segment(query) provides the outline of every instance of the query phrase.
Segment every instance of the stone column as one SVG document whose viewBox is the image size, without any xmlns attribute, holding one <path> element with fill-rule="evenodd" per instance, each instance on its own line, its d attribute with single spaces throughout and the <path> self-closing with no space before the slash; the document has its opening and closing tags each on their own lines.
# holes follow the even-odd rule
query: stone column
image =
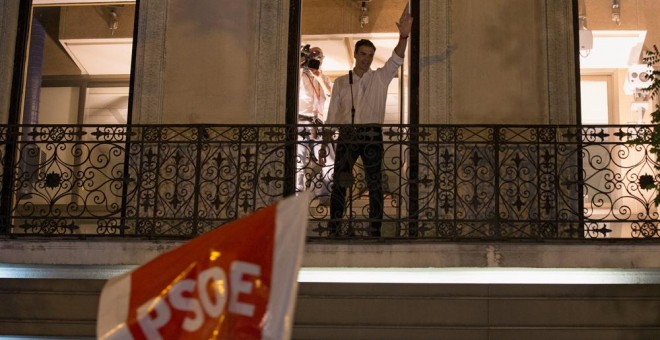
<svg viewBox="0 0 660 340">
<path fill-rule="evenodd" d="M 419 58 L 420 72 L 420 85 L 419 94 L 420 98 L 419 119 L 420 124 L 447 124 L 451 122 L 450 115 L 451 100 L 449 90 L 451 69 L 449 65 L 449 58 L 451 54 L 449 31 L 449 12 L 450 0 L 420 0 L 420 54 Z"/>
<path fill-rule="evenodd" d="M 577 86 L 576 71 L 574 43 L 572 0 L 546 0 L 546 14 L 548 54 L 548 95 L 549 115 L 548 124 L 574 124 L 577 120 L 576 93 Z"/>
<path fill-rule="evenodd" d="M 142 0 L 139 4 L 139 14 L 136 50 L 136 58 L 134 68 L 133 107 L 132 120 L 133 124 L 154 124 L 163 123 L 162 118 L 165 58 L 165 45 L 168 1 L 159 0 Z"/>
<path fill-rule="evenodd" d="M 258 28 L 256 69 L 255 110 L 256 123 L 263 122 L 285 124 L 288 49 L 289 15 L 289 0 L 262 0 L 257 2 L 259 7 L 256 24 Z"/>
<path fill-rule="evenodd" d="M 9 109 L 12 83 L 14 58 L 18 18 L 19 8 L 19 1 L 4 1 L 0 3 L 0 46 L 4 46 L 0 50 L 0 124 L 7 123 L 9 116 Z"/>
<path fill-rule="evenodd" d="M 476 0 L 420 0 L 420 50 L 420 124 L 570 124 L 576 121 L 576 90 L 572 0 L 502 0 L 487 2 Z M 462 164 L 455 163 L 457 159 L 468 160 L 470 154 L 479 154 L 483 157 L 494 157 L 493 152 L 481 144 L 459 143 L 460 147 L 454 146 L 455 138 L 453 130 L 428 128 L 419 136 L 427 136 L 422 142 L 420 161 L 420 178 L 436 181 L 437 187 L 421 185 L 419 189 L 419 208 L 421 213 L 443 219 L 448 217 L 438 212 L 438 206 L 448 206 L 459 210 L 459 202 L 450 201 L 451 193 L 465 194 L 460 185 L 443 179 L 468 177 L 472 173 Z M 570 199 L 554 206 L 555 211 L 577 211 L 577 200 Z M 559 164 L 576 164 L 575 151 L 555 155 Z M 483 188 L 484 196 L 493 198 L 498 188 Z M 514 146 L 507 145 L 498 150 L 502 155 L 516 151 Z M 501 206 L 491 205 L 486 208 L 494 216 L 502 210 Z M 438 234 L 455 232 L 450 227 L 436 226 Z M 492 174 L 496 170 L 480 164 L 481 174 Z M 483 136 L 483 140 L 493 145 L 492 137 Z M 450 209 L 447 214 L 456 214 L 458 210 Z M 567 195 L 561 192 L 555 192 L 555 197 Z M 421 232 L 431 231 L 426 224 Z M 433 164 L 448 164 L 454 165 L 437 167 Z M 570 226 L 575 221 L 569 220 L 566 224 Z M 501 181 L 505 182 L 510 179 L 502 177 Z"/>
<path fill-rule="evenodd" d="M 420 36 L 420 123 L 442 124 L 453 123 L 495 123 L 565 124 L 575 122 L 576 109 L 575 102 L 576 92 L 572 0 L 536 0 L 532 2 L 516 0 L 499 1 L 483 4 L 477 1 L 472 2 L 445 0 L 420 0 L 421 25 Z M 488 74 L 493 80 L 485 80 Z M 521 117 L 521 112 L 529 112 Z"/>
</svg>

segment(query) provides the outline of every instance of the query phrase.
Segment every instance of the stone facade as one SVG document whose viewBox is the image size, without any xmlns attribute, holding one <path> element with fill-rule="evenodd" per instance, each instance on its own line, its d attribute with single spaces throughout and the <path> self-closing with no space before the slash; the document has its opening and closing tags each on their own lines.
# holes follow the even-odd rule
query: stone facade
<svg viewBox="0 0 660 340">
<path fill-rule="evenodd" d="M 573 44 L 572 5 L 571 0 L 507 0 L 484 5 L 482 1 L 419 0 L 419 69 L 419 120 L 421 124 L 516 123 L 545 124 L 573 123 L 575 119 L 575 70 Z M 240 2 L 226 0 L 191 4 L 184 0 L 141 0 L 139 10 L 133 95 L 133 122 L 137 124 L 224 124 L 285 123 L 290 0 Z M 0 38 L 7 49 L 0 50 L 0 95 L 9 99 L 13 66 L 13 50 L 18 14 L 18 2 L 10 1 L 0 5 Z M 90 257 L 58 258 L 59 264 L 87 260 L 102 264 L 111 258 L 99 254 Z M 8 118 L 8 100 L 0 104 L 0 117 Z M 19 249 L 27 260 L 35 253 L 27 247 Z M 339 258 L 323 265 L 350 265 Z M 152 255 L 129 257 L 139 263 Z M 5 251 L 17 243 L 11 241 L 3 245 Z M 539 266 L 550 262 L 539 260 Z M 385 261 L 382 265 L 395 264 Z"/>
</svg>

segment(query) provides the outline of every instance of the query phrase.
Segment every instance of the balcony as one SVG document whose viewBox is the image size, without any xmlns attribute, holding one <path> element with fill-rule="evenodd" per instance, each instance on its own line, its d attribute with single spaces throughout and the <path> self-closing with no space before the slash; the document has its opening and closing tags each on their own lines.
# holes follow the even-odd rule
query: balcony
<svg viewBox="0 0 660 340">
<path fill-rule="evenodd" d="M 321 242 L 328 239 L 329 208 L 327 201 L 333 185 L 330 163 L 323 166 L 319 155 L 320 138 L 309 138 L 322 133 L 311 126 L 263 125 L 218 126 L 214 125 L 110 125 L 0 126 L 2 158 L 1 235 L 8 237 L 36 236 L 63 239 L 99 237 L 153 239 L 188 239 L 262 208 L 302 189 L 315 192 L 309 207 L 308 240 Z M 555 240 L 570 241 L 659 238 L 658 212 L 653 203 L 656 192 L 640 189 L 640 180 L 660 181 L 655 169 L 659 162 L 650 155 L 648 146 L 629 143 L 649 126 L 537 126 L 383 125 L 384 158 L 382 180 L 384 200 L 381 241 L 428 240 L 463 241 Z M 368 189 L 363 167 L 358 160 L 351 177 L 347 211 L 335 240 L 368 240 L 369 210 Z M 324 126 L 326 133 L 336 139 L 338 130 L 346 126 Z M 315 157 L 297 157 L 301 152 Z"/>
</svg>

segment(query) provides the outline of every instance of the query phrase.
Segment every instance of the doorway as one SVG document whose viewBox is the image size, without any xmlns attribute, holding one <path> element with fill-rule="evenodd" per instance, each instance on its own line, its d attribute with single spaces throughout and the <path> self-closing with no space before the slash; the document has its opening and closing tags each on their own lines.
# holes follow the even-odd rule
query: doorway
<svg viewBox="0 0 660 340">
<path fill-rule="evenodd" d="M 14 87 L 12 96 L 10 124 L 17 124 L 18 133 L 9 137 L 5 168 L 12 168 L 3 177 L 2 209 L 6 216 L 12 216 L 13 232 L 36 233 L 93 233 L 103 217 L 118 217 L 122 205 L 121 184 L 121 167 L 124 162 L 125 134 L 119 133 L 112 143 L 99 139 L 103 134 L 98 131 L 122 131 L 131 120 L 129 106 L 137 1 L 133 0 L 57 0 L 23 1 L 20 21 L 24 23 L 25 36 L 19 38 L 17 55 L 21 55 L 23 68 L 15 70 Z M 59 215 L 56 227 L 48 219 Z M 68 216 L 83 222 L 75 224 Z M 83 172 L 86 164 L 95 164 Z M 120 127 L 103 129 L 103 125 Z M 93 228 L 91 232 L 84 228 Z"/>
<path fill-rule="evenodd" d="M 79 124 L 102 123 L 97 120 L 89 120 L 91 111 L 85 107 L 90 94 L 96 92 L 93 88 L 114 88 L 114 91 L 106 91 L 107 95 L 114 94 L 115 98 L 108 98 L 121 113 L 121 119 L 103 120 L 103 124 L 125 124 L 130 122 L 128 115 L 128 98 L 131 76 L 136 5 L 135 1 L 102 1 L 66 0 L 61 1 L 33 0 L 30 15 L 29 39 L 27 46 L 24 78 L 23 97 L 16 122 L 26 124 Z"/>
<path fill-rule="evenodd" d="M 639 237 L 639 226 L 650 220 L 655 220 L 657 215 L 651 192 L 640 189 L 638 184 L 640 176 L 654 173 L 653 162 L 647 155 L 643 145 L 635 146 L 626 142 L 626 136 L 635 134 L 652 121 L 648 109 L 654 105 L 643 89 L 649 85 L 642 75 L 649 70 L 642 59 L 646 51 L 660 40 L 660 27 L 656 19 L 660 4 L 655 1 L 640 1 L 634 2 L 595 0 L 578 0 L 578 29 L 581 105 L 581 120 L 585 132 L 582 158 L 584 181 L 584 217 L 589 223 L 601 225 L 608 229 L 607 237 Z"/>
<path fill-rule="evenodd" d="M 293 0 L 292 9 L 299 12 L 300 22 L 295 44 L 290 44 L 290 55 L 298 52 L 307 45 L 311 48 L 318 47 L 323 51 L 322 71 L 332 83 L 339 77 L 347 74 L 354 66 L 353 50 L 355 43 L 362 38 L 373 42 L 376 48 L 372 70 L 382 67 L 391 55 L 399 40 L 399 34 L 395 24 L 408 4 L 414 17 L 418 1 L 399 0 L 381 1 L 355 1 L 330 2 L 321 0 Z M 384 236 L 399 236 L 405 233 L 403 224 L 407 222 L 408 208 L 413 207 L 407 186 L 411 172 L 409 140 L 407 136 L 396 142 L 384 137 L 383 185 L 385 200 L 385 220 L 396 221 L 384 224 Z M 315 142 L 310 141 L 305 148 L 310 156 L 306 158 L 296 149 L 295 192 L 309 190 L 313 192 L 310 236 L 324 236 L 325 221 L 329 218 L 329 201 L 332 185 L 333 163 L 321 165 L 315 163 L 318 159 Z M 405 125 L 416 121 L 417 110 L 413 110 L 410 98 L 415 98 L 417 89 L 410 85 L 415 75 L 411 73 L 417 51 L 414 46 L 418 23 L 414 20 L 412 33 L 406 51 L 405 61 L 389 85 L 387 93 L 384 128 L 398 133 L 406 129 Z M 367 219 L 369 215 L 368 193 L 363 166 L 359 160 L 353 171 L 353 184 L 350 193 L 346 215 L 349 220 Z M 297 79 L 289 81 L 289 91 L 295 83 L 296 91 L 289 92 L 289 108 L 293 102 L 292 95 L 298 97 L 298 91 L 303 84 L 299 77 L 298 64 L 290 64 L 289 73 L 295 72 Z M 287 122 L 301 124 L 296 117 L 298 110 L 288 110 Z M 327 117 L 330 95 L 325 100 L 323 119 Z M 299 148 L 301 136 L 298 132 Z"/>
</svg>

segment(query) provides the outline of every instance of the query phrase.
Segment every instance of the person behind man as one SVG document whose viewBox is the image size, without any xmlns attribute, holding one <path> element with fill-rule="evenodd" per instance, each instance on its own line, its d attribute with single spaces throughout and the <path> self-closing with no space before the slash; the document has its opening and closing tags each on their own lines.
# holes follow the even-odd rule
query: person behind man
<svg viewBox="0 0 660 340">
<path fill-rule="evenodd" d="M 399 32 L 399 40 L 392 54 L 383 67 L 374 71 L 370 69 L 376 49 L 371 41 L 363 39 L 356 42 L 354 51 L 355 65 L 348 75 L 337 78 L 334 83 L 326 124 L 353 124 L 352 128 L 340 127 L 337 142 L 330 211 L 329 235 L 334 236 L 338 235 L 340 222 L 344 214 L 346 202 L 346 192 L 352 185 L 352 169 L 359 156 L 361 157 L 366 173 L 367 187 L 369 191 L 369 204 L 370 236 L 381 237 L 381 221 L 383 217 L 383 195 L 381 173 L 381 166 L 384 152 L 381 126 L 384 121 L 387 90 L 399 67 L 403 64 L 407 41 L 411 30 L 413 19 L 406 6 L 397 25 Z"/>
<path fill-rule="evenodd" d="M 297 191 L 303 191 L 309 186 L 306 173 L 313 169 L 313 161 L 315 154 L 317 136 L 319 125 L 323 124 L 326 99 L 329 95 L 331 86 L 329 78 L 320 70 L 324 58 L 323 51 L 318 47 L 311 47 L 305 45 L 301 51 L 301 58 L 299 80 L 298 124 L 304 125 L 298 128 L 297 162 L 296 185 Z M 328 196 L 329 191 L 324 183 L 314 183 L 315 194 Z"/>
</svg>

